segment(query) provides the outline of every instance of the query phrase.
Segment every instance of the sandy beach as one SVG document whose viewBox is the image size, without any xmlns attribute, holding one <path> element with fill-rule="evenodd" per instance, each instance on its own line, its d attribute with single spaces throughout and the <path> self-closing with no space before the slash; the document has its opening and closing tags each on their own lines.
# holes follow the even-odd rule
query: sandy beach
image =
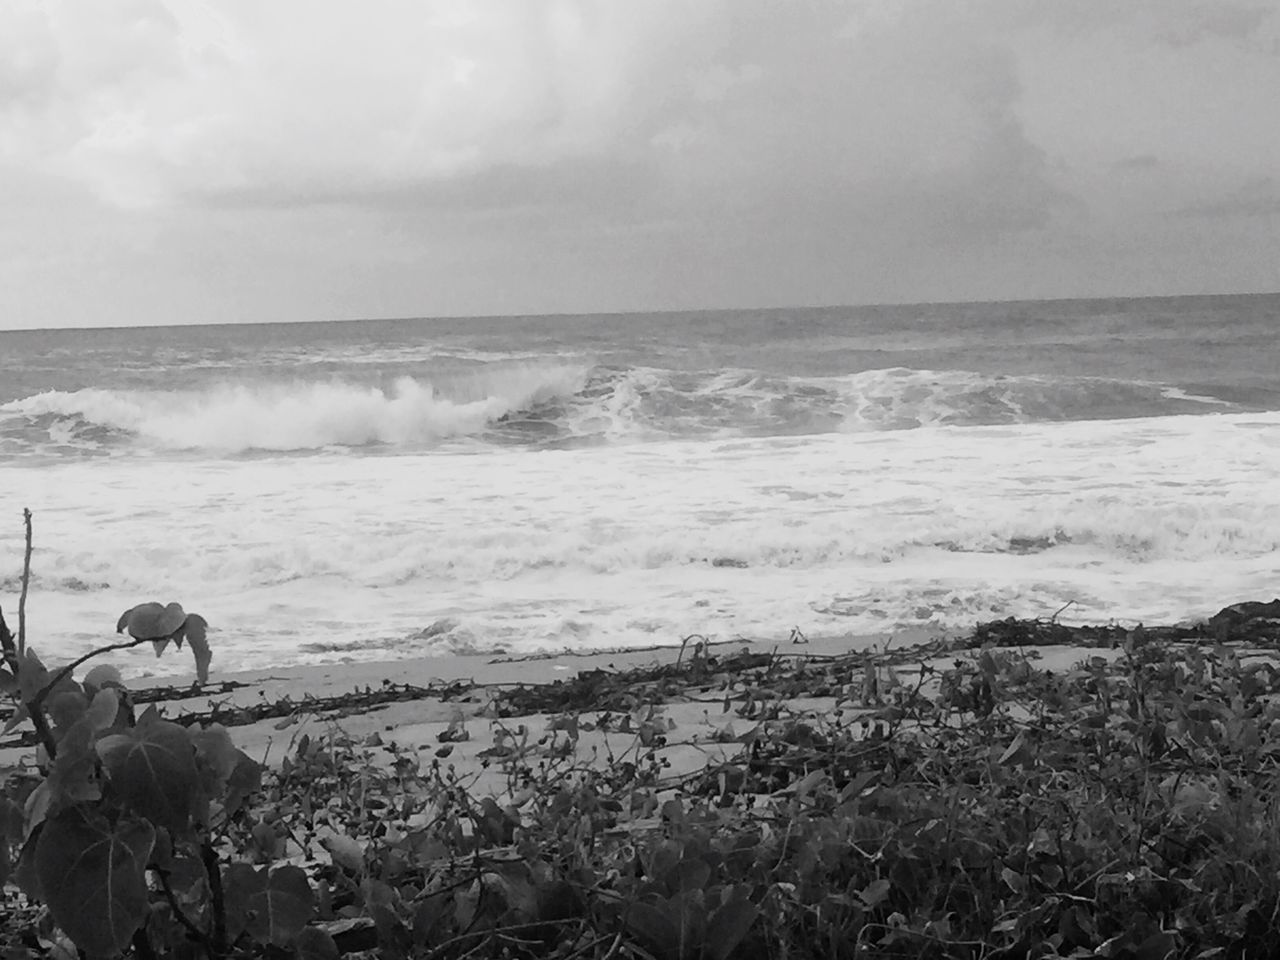
<svg viewBox="0 0 1280 960">
<path fill-rule="evenodd" d="M 565 755 L 565 739 L 556 737 L 554 713 L 523 712 L 495 702 L 501 693 L 520 688 L 543 688 L 602 671 L 614 675 L 689 662 L 701 652 L 693 642 L 686 647 L 513 658 L 442 656 L 396 661 L 301 666 L 249 672 L 211 672 L 209 682 L 197 690 L 194 675 L 161 680 L 171 692 L 155 707 L 167 718 L 221 711 L 235 745 L 267 767 L 277 767 L 303 737 L 343 736 L 367 748 L 370 761 L 390 763 L 399 750 L 417 754 L 424 767 L 435 761 L 451 766 L 475 796 L 505 796 L 511 789 L 501 765 L 492 761 L 520 754 L 531 759 Z M 744 689 L 725 693 L 718 679 L 705 684 L 685 683 L 665 696 L 647 690 L 631 712 L 614 708 L 574 711 L 579 721 L 571 751 L 577 761 L 601 766 L 633 760 L 651 746 L 640 733 L 645 724 L 664 732 L 655 752 L 672 782 L 728 760 L 743 749 L 743 737 L 756 723 L 743 717 Z M 815 639 L 804 644 L 755 642 L 721 643 L 705 648 L 705 655 L 720 658 L 742 655 L 822 662 L 860 651 L 904 651 L 946 639 L 942 633 L 919 630 L 887 635 Z M 825 717 L 840 709 L 854 709 L 847 696 L 799 696 L 771 705 L 788 717 Z M 1042 668 L 1062 670 L 1089 656 L 1113 657 L 1116 651 L 1060 646 L 1035 649 L 1031 654 Z M 955 654 L 895 666 L 895 681 L 910 687 L 920 681 L 920 669 L 951 667 Z M 14 764 L 33 754 L 30 746 L 0 746 L 0 765 Z M 382 703 L 361 702 L 360 692 L 399 689 L 407 699 Z M 252 722 L 236 714 L 267 704 L 295 706 L 293 710 L 275 709 L 270 717 Z M 146 690 L 148 679 L 131 681 L 131 690 Z"/>
</svg>

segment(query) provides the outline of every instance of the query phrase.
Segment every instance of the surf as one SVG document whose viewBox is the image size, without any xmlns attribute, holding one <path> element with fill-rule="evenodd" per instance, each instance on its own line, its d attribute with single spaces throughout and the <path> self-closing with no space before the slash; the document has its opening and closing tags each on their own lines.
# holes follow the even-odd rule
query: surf
<svg viewBox="0 0 1280 960">
<path fill-rule="evenodd" d="M 833 376 L 790 376 L 750 369 L 686 370 L 545 359 L 496 361 L 396 377 L 385 382 L 348 373 L 328 379 L 266 379 L 214 382 L 192 389 L 108 389 L 52 390 L 0 405 L 0 457 L 196 453 L 210 455 L 417 452 L 465 440 L 473 450 L 805 435 L 1098 420 L 1242 411 L 1240 404 L 1166 383 L 1094 377 L 985 374 L 967 370 L 884 368 Z"/>
<path fill-rule="evenodd" d="M 217 454 L 316 451 L 336 448 L 415 447 L 451 438 L 476 435 L 506 414 L 539 406 L 559 396 L 576 394 L 585 381 L 586 369 L 573 365 L 516 364 L 481 368 L 436 379 L 398 377 L 387 387 L 344 380 L 223 383 L 192 391 L 103 390 L 49 391 L 0 406 L 0 413 L 9 419 L 8 437 L 21 436 L 25 426 L 28 442 L 84 447 L 123 444 L 149 451 L 198 451 Z"/>
</svg>

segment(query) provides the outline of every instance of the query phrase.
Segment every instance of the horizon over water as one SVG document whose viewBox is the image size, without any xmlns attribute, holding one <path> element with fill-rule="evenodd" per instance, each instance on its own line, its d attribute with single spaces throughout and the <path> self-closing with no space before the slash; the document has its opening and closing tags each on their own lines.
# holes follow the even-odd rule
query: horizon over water
<svg viewBox="0 0 1280 960">
<path fill-rule="evenodd" d="M 47 662 L 65 660 L 112 641 L 119 612 L 144 600 L 177 601 L 210 620 L 214 675 L 239 668 L 430 655 L 678 645 L 685 635 L 784 640 L 793 626 L 812 636 L 881 633 L 916 627 L 964 630 L 980 619 L 1049 615 L 1070 602 L 1065 621 L 1169 621 L 1206 616 L 1228 603 L 1280 594 L 1280 294 L 453 319 L 414 319 L 0 332 L 0 595 L 11 618 L 22 563 L 21 507 L 36 515 L 28 640 Z M 148 647 L 117 656 L 127 673 L 190 673 L 187 656 L 153 658 Z"/>
</svg>

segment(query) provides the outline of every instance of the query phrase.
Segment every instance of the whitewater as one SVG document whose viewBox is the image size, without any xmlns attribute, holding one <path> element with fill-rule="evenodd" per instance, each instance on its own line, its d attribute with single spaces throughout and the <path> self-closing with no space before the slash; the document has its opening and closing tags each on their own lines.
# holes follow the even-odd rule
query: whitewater
<svg viewBox="0 0 1280 960">
<path fill-rule="evenodd" d="M 1280 297 L 1038 304 L 697 315 L 202 328 L 0 335 L 0 601 L 12 622 L 21 557 L 21 507 L 34 510 L 37 534 L 29 618 L 33 645 L 55 661 L 112 641 L 118 614 L 142 600 L 178 601 L 210 620 L 215 672 L 300 663 L 668 645 L 691 636 L 785 640 L 793 627 L 810 636 L 889 635 L 908 627 L 959 631 L 992 617 L 1061 615 L 1065 621 L 1171 622 L 1210 615 L 1227 602 L 1280 595 L 1280 409 L 1274 329 Z M 120 655 L 130 674 L 188 672 L 184 659 L 154 660 L 148 648 Z"/>
</svg>

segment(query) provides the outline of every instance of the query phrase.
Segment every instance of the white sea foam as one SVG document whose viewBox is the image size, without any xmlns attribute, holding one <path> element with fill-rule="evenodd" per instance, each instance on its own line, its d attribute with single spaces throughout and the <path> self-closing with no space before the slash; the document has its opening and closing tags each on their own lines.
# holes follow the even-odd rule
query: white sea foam
<svg viewBox="0 0 1280 960">
<path fill-rule="evenodd" d="M 193 450 L 228 453 L 252 450 L 289 451 L 375 444 L 412 445 L 476 433 L 501 416 L 581 390 L 587 371 L 581 364 L 497 364 L 453 373 L 447 379 L 447 387 L 404 376 L 387 389 L 339 381 L 303 381 L 224 384 L 193 391 L 119 391 L 99 389 L 43 393 L 0 406 L 0 413 L 31 418 L 49 415 L 69 417 L 132 435 L 143 449 Z M 55 441 L 70 428 L 56 423 L 49 431 Z"/>
<path fill-rule="evenodd" d="M 446 650 L 534 649 L 676 643 L 684 634 L 782 636 L 794 625 L 810 633 L 863 632 L 924 623 L 962 627 L 994 616 L 1048 614 L 1072 599 L 1077 618 L 1169 620 L 1208 614 L 1227 601 L 1280 594 L 1280 414 L 1199 416 L 637 444 L 586 449 L 293 459 L 70 462 L 34 469 L 0 467 L 6 499 L 37 511 L 37 583 L 29 606 L 38 647 L 65 657 L 106 639 L 119 611 L 144 599 L 180 600 L 215 624 L 216 667 L 413 655 Z M 0 528 L 0 557 L 21 557 L 18 530 Z M 183 669 L 185 662 L 153 664 L 140 654 L 133 668 Z"/>
<path fill-rule="evenodd" d="M 1088 377 L 996 376 L 961 370 L 876 369 L 837 377 L 788 377 L 749 370 L 681 371 L 648 367 L 603 368 L 581 361 L 542 359 L 438 366 L 430 376 L 402 377 L 385 386 L 340 380 L 272 380 L 218 384 L 190 390 L 105 390 L 53 391 L 0 405 L 0 454 L 74 451 L 128 453 L 175 449 L 236 455 L 248 451 L 318 451 L 379 445 L 414 451 L 458 436 L 501 445 L 583 441 L 625 443 L 670 439 L 775 436 L 910 429 L 943 425 L 1011 424 L 1234 410 L 1230 403 L 1157 383 Z"/>
</svg>

